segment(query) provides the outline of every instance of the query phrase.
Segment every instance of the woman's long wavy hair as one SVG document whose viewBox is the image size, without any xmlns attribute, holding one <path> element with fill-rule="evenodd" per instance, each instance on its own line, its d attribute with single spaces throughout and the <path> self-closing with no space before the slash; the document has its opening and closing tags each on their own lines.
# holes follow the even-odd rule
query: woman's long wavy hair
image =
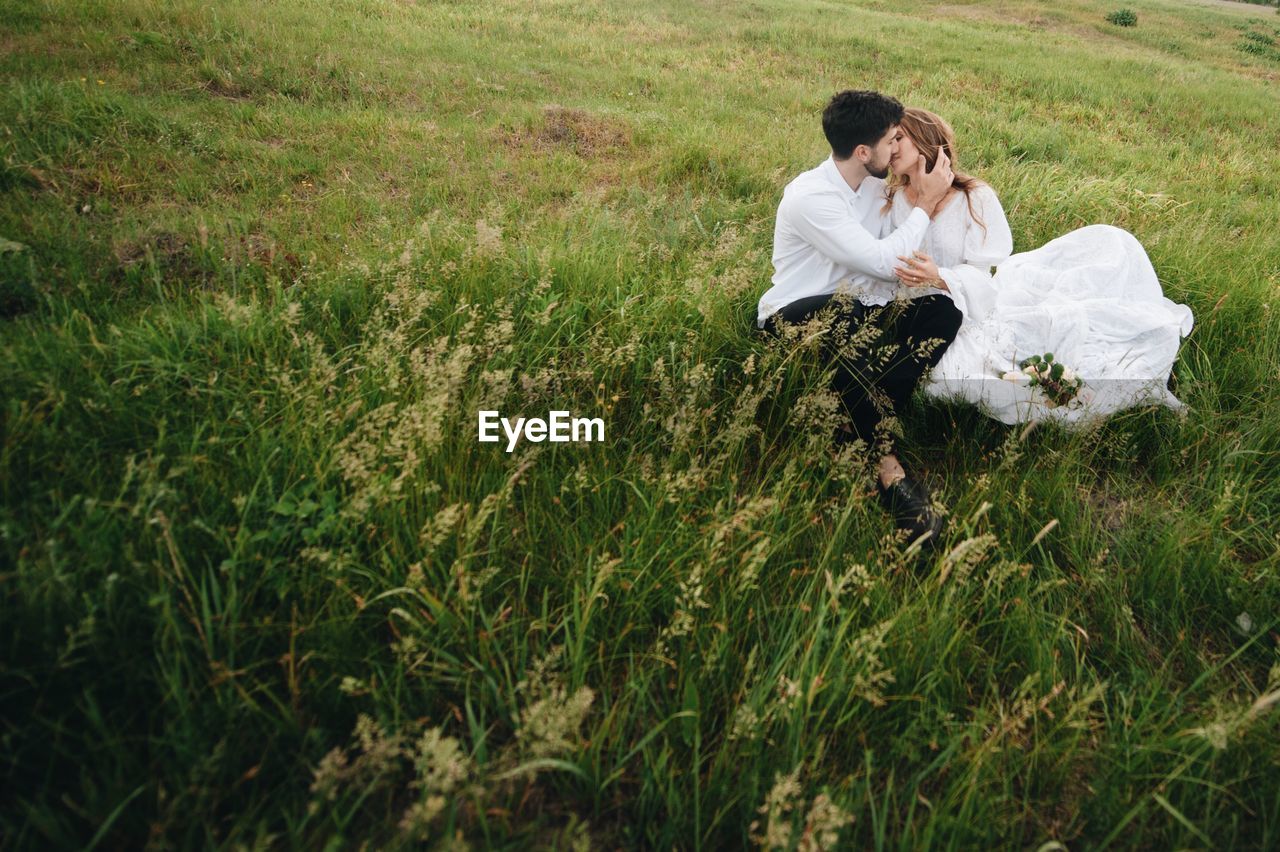
<svg viewBox="0 0 1280 852">
<path fill-rule="evenodd" d="M 986 225 L 974 209 L 971 195 L 971 191 L 984 184 L 976 178 L 961 172 L 958 167 L 955 152 L 955 138 L 953 129 L 945 119 L 927 110 L 908 106 L 898 126 L 910 137 L 925 159 L 927 171 L 933 169 L 939 150 L 944 150 L 949 158 L 954 175 L 952 186 L 965 194 L 971 216 L 986 231 Z M 892 207 L 894 196 L 911 182 L 909 176 L 894 173 L 886 184 L 887 201 L 883 211 L 888 212 Z"/>
</svg>

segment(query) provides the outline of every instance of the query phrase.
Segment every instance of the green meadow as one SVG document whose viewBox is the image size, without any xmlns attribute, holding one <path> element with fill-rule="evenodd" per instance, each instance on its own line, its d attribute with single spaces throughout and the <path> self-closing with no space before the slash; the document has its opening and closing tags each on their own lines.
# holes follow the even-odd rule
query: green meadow
<svg viewBox="0 0 1280 852">
<path fill-rule="evenodd" d="M 1113 3 L 770 0 L 489 2 L 405 0 L 0 0 L 0 849 L 310 848 L 1277 849 L 1280 834 L 1280 18 L 1272 8 L 1205 0 L 1125 0 L 1136 26 L 1108 23 Z M 942 548 L 921 560 L 904 553 L 875 498 L 866 459 L 828 443 L 840 416 L 812 338 L 767 343 L 755 334 L 756 301 L 769 284 L 773 216 L 784 184 L 828 155 L 818 116 L 831 93 L 873 87 L 947 116 L 958 134 L 957 165 L 997 189 L 1021 252 L 1089 222 L 1120 225 L 1142 240 L 1169 296 L 1196 312 L 1170 384 L 1189 410 L 1131 409 L 1088 431 L 1008 428 L 968 408 L 918 400 L 902 418 L 904 461 L 929 484 L 951 519 Z M 605 421 L 602 443 L 477 442 L 478 410 L 539 418 L 556 408 Z"/>
</svg>

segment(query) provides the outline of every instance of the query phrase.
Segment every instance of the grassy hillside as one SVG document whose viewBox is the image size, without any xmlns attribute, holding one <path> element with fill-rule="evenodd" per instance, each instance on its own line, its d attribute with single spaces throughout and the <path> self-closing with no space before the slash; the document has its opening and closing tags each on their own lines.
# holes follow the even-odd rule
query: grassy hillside
<svg viewBox="0 0 1280 852">
<path fill-rule="evenodd" d="M 1137 27 L 1108 24 L 1109 4 L 863 2 L 548 2 L 0 0 L 0 773 L 0 848 L 328 847 L 466 843 L 473 847 L 866 847 L 1275 848 L 1280 841 L 1280 315 L 1278 16 L 1263 6 L 1136 0 Z M 767 346 L 753 334 L 756 299 L 768 285 L 773 213 L 784 183 L 826 156 L 817 115 L 836 89 L 874 87 L 948 116 L 960 136 L 959 165 L 997 188 L 1022 251 L 1087 222 L 1121 225 L 1145 244 L 1169 296 L 1196 311 L 1172 381 L 1191 411 L 1132 410 L 1087 433 L 1008 429 L 968 409 L 921 402 L 906 417 L 904 450 L 952 516 L 945 549 L 920 565 L 901 556 L 860 459 L 828 449 L 835 404 L 810 348 Z M 479 444 L 477 411 L 540 417 L 553 407 L 606 421 L 602 444 Z"/>
</svg>

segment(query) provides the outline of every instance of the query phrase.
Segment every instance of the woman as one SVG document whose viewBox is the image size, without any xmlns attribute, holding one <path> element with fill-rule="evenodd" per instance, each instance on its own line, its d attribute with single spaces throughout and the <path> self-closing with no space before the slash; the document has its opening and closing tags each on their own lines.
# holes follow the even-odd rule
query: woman
<svg viewBox="0 0 1280 852">
<path fill-rule="evenodd" d="M 1157 276 L 1140 242 L 1125 230 L 1104 224 L 1079 228 L 1035 250 L 1012 255 L 1011 232 L 997 196 L 988 185 L 959 171 L 952 129 L 939 115 L 909 107 L 900 125 L 899 151 L 892 162 L 886 207 L 896 228 L 909 214 L 915 197 L 907 175 L 922 156 L 930 168 L 940 149 L 946 152 L 956 173 L 951 195 L 931 224 L 920 250 L 897 270 L 903 298 L 948 291 L 964 317 L 960 330 L 924 385 L 926 396 L 975 402 L 985 413 L 1007 424 L 1044 419 L 1075 423 L 1096 419 L 1123 408 L 1156 403 L 1178 409 L 1184 406 L 1166 387 L 1181 338 L 1190 332 L 1194 320 L 1189 308 L 1164 297 Z M 1066 379 L 1076 375 L 1084 381 L 1074 399 L 1064 404 L 1034 386 L 1020 365 L 1029 357 L 1048 353 L 1063 366 Z"/>
</svg>

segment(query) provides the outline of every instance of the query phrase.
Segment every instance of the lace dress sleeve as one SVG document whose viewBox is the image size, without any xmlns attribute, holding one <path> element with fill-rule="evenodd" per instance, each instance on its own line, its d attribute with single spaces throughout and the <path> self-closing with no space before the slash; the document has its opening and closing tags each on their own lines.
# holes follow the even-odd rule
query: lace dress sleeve
<svg viewBox="0 0 1280 852">
<path fill-rule="evenodd" d="M 960 264 L 938 269 L 946 284 L 954 302 L 967 319 L 981 319 L 990 313 L 995 301 L 995 286 L 990 270 L 1012 255 L 1012 237 L 1006 217 L 996 194 L 990 187 L 983 184 L 972 191 L 969 199 L 972 203 L 972 213 L 968 203 L 962 203 L 965 220 L 962 259 Z"/>
<path fill-rule="evenodd" d="M 1013 247 L 1011 231 L 1002 206 L 994 191 L 984 183 L 972 192 L 970 198 L 974 215 L 967 216 L 964 246 L 964 264 L 974 266 L 985 271 L 992 266 L 997 266 L 1011 255 Z"/>
</svg>

